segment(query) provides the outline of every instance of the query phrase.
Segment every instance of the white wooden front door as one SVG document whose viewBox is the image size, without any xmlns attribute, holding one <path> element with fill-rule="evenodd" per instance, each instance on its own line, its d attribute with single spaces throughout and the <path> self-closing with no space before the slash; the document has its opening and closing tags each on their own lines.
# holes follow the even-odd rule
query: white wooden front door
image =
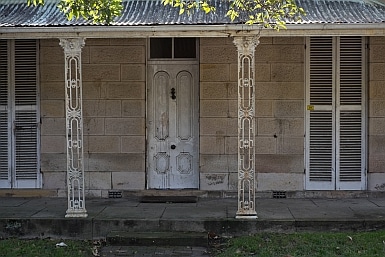
<svg viewBox="0 0 385 257">
<path fill-rule="evenodd" d="M 152 64 L 148 66 L 148 106 L 147 129 L 148 136 L 147 155 L 147 188 L 152 189 L 185 189 L 190 188 L 195 189 L 199 187 L 198 158 L 198 77 L 198 65 L 186 62 L 173 62 L 173 64 L 162 63 Z"/>
</svg>

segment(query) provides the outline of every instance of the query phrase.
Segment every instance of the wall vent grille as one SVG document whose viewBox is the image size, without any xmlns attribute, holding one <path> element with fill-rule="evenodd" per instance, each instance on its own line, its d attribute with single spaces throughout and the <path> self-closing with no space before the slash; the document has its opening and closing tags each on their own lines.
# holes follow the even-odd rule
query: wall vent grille
<svg viewBox="0 0 385 257">
<path fill-rule="evenodd" d="M 273 191 L 273 198 L 276 199 L 280 199 L 287 198 L 286 191 Z"/>
<path fill-rule="evenodd" d="M 122 192 L 120 191 L 108 191 L 108 198 L 122 198 Z"/>
</svg>

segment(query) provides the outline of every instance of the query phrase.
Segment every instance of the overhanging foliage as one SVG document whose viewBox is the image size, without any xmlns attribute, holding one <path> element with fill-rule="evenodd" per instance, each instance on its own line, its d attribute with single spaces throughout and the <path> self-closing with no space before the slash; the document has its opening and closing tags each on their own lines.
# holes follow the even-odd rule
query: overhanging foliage
<svg viewBox="0 0 385 257">
<path fill-rule="evenodd" d="M 258 24 L 264 27 L 278 30 L 286 28 L 286 20 L 300 21 L 301 15 L 305 14 L 304 10 L 296 5 L 295 0 L 221 0 L 224 1 L 229 1 L 229 8 L 226 15 L 232 21 L 238 21 L 249 25 Z M 122 0 L 61 0 L 57 7 L 66 15 L 68 20 L 77 19 L 82 18 L 86 20 L 90 20 L 97 24 L 111 24 L 115 18 L 121 15 L 123 8 Z M 215 7 L 211 5 L 209 0 L 162 0 L 163 5 L 169 5 L 175 8 L 179 8 L 179 14 L 182 15 L 197 11 L 203 11 L 206 13 L 215 12 Z M 28 5 L 43 5 L 45 0 L 27 0 Z"/>
</svg>

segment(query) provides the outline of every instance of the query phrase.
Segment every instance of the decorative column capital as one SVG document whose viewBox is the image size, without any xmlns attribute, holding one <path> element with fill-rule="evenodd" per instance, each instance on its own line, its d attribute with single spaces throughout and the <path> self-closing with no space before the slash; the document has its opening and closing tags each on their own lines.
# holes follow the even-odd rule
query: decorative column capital
<svg viewBox="0 0 385 257">
<path fill-rule="evenodd" d="M 85 39 L 83 38 L 60 38 L 60 46 L 64 49 L 64 53 L 67 54 L 71 55 L 71 53 L 76 53 L 76 54 L 80 53 L 85 44 Z"/>
<path fill-rule="evenodd" d="M 239 53 L 245 55 L 253 55 L 255 51 L 255 49 L 259 44 L 260 43 L 259 38 L 261 37 L 257 36 L 246 36 L 242 37 L 234 37 L 234 39 L 233 41 Z"/>
</svg>

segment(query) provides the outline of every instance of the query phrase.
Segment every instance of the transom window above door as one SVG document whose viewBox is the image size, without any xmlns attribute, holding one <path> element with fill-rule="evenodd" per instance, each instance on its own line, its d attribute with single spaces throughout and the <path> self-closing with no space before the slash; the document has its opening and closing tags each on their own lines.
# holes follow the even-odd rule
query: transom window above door
<svg viewBox="0 0 385 257">
<path fill-rule="evenodd" d="M 150 38 L 150 51 L 149 55 L 150 59 L 195 59 L 197 51 L 197 38 Z"/>
</svg>

